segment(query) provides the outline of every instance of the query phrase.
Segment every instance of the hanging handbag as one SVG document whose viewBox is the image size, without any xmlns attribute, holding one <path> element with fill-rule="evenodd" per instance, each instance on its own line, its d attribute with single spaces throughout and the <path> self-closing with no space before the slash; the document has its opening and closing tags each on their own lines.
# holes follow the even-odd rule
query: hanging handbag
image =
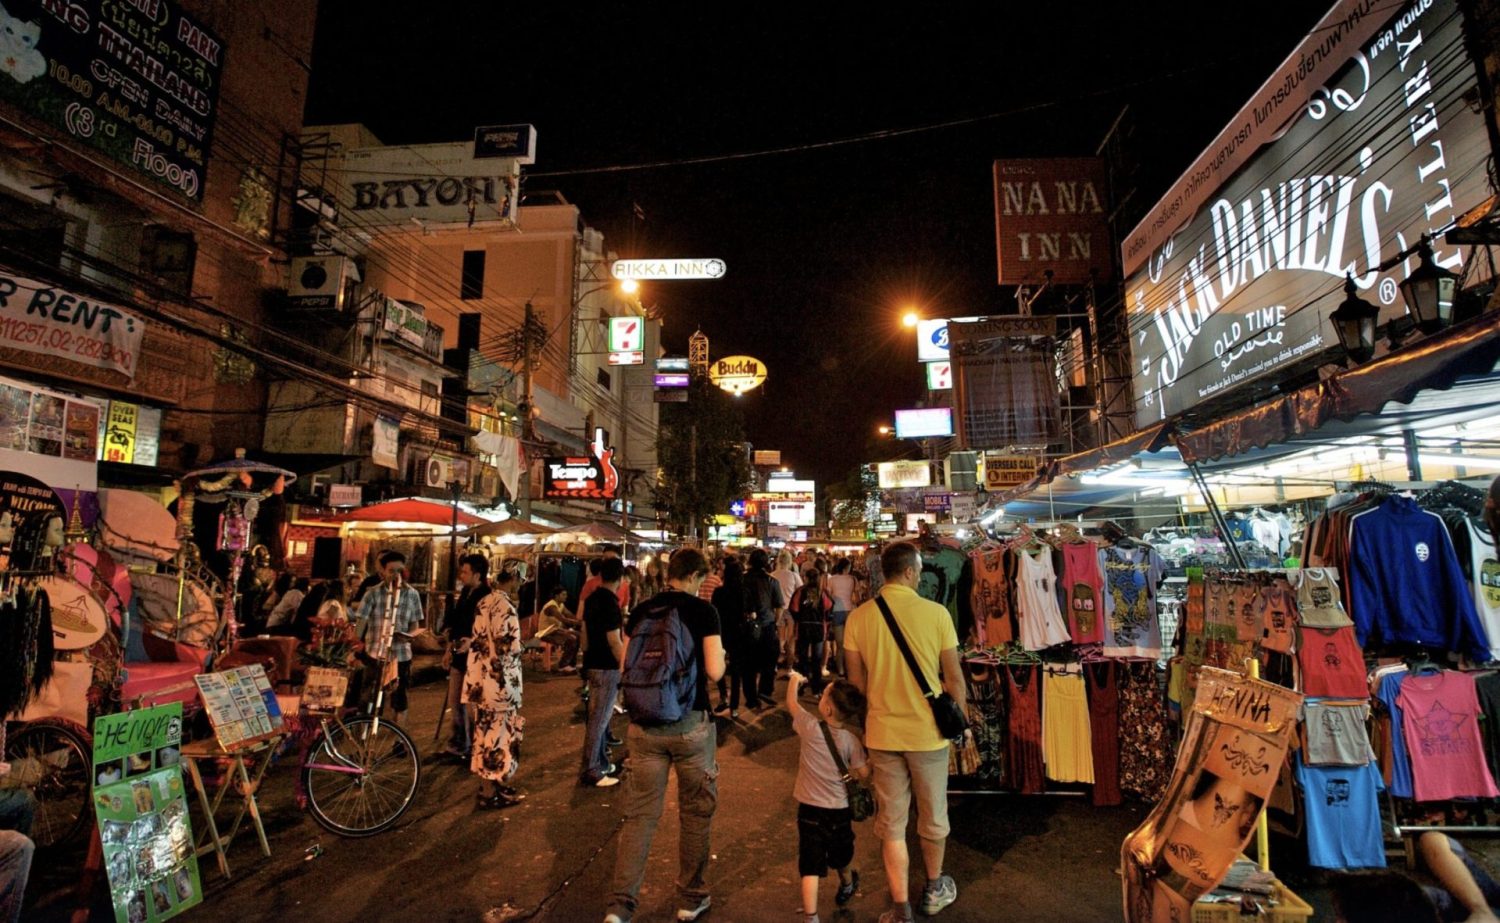
<svg viewBox="0 0 1500 923">
<path fill-rule="evenodd" d="M 891 611 L 883 596 L 877 594 L 875 600 L 895 641 L 912 673 L 923 695 L 929 703 L 940 735 L 947 740 L 962 736 L 968 728 L 968 720 L 956 702 L 949 693 L 934 694 L 897 624 Z"/>
<path fill-rule="evenodd" d="M 818 721 L 830 753 L 838 769 L 845 788 L 851 816 L 854 821 L 863 821 L 874 815 L 876 810 L 874 794 L 871 789 L 851 776 L 839 752 L 830 729 L 826 722 Z"/>
</svg>

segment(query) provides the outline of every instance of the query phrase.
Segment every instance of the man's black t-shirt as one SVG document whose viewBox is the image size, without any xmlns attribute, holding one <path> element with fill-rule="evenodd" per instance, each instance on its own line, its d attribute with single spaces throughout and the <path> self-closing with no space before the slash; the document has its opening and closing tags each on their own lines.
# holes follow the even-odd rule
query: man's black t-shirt
<svg viewBox="0 0 1500 923">
<path fill-rule="evenodd" d="M 755 613 L 757 621 L 763 629 L 774 624 L 776 619 L 776 610 L 786 608 L 787 602 L 783 596 L 779 582 L 764 571 L 751 571 L 745 578 L 747 590 L 747 608 Z"/>
<path fill-rule="evenodd" d="M 609 632 L 621 629 L 623 618 L 616 591 L 600 586 L 584 602 L 583 617 L 588 640 L 582 666 L 586 670 L 619 670 L 620 664 L 610 647 L 606 636 Z"/>
<path fill-rule="evenodd" d="M 479 602 L 491 592 L 491 588 L 485 583 L 476 588 L 465 587 L 462 591 L 447 619 L 445 627 L 451 641 L 455 643 L 469 639 L 472 635 Z M 456 665 L 457 670 L 463 668 Z"/>
<path fill-rule="evenodd" d="M 711 604 L 694 595 L 675 589 L 669 588 L 635 610 L 633 618 L 645 611 L 659 612 L 675 608 L 693 638 L 697 665 L 697 686 L 693 711 L 707 711 L 711 708 L 708 689 L 709 683 L 704 656 L 703 641 L 706 637 L 721 635 L 721 630 L 718 612 Z"/>
</svg>

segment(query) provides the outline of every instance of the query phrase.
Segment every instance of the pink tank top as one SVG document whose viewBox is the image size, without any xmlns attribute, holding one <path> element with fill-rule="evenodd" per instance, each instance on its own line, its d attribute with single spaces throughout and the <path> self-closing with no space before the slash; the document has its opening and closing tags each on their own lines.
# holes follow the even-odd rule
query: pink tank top
<svg viewBox="0 0 1500 923">
<path fill-rule="evenodd" d="M 1481 742 L 1478 701 L 1473 676 L 1455 671 L 1443 671 L 1435 674 L 1408 675 L 1402 683 L 1398 701 L 1402 711 L 1403 730 L 1412 768 L 1414 795 L 1419 802 L 1459 798 L 1500 796 L 1486 763 Z"/>
<path fill-rule="evenodd" d="M 1065 615 L 1072 638 L 1076 644 L 1104 642 L 1103 584 L 1098 561 L 1098 548 L 1093 542 L 1067 543 L 1062 546 L 1064 562 L 1063 579 L 1066 608 Z"/>
</svg>

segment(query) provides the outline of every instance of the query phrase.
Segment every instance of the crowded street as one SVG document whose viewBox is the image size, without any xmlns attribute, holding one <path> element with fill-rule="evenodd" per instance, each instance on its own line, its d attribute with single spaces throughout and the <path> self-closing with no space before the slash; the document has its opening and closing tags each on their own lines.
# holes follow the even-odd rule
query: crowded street
<svg viewBox="0 0 1500 923">
<path fill-rule="evenodd" d="M 1154 923 L 1500 923 L 1500 1 L 1331 0 L 1310 4 L 927 4 L 918 9 L 775 3 L 498 5 L 459 0 L 0 0 L 0 923 L 164 923 L 175 920 L 527 923 L 915 923 L 916 919 Z"/>
<path fill-rule="evenodd" d="M 310 914 L 328 920 L 504 921 L 514 919 L 583 920 L 599 916 L 617 843 L 619 788 L 599 791 L 577 785 L 575 765 L 583 731 L 575 676 L 527 675 L 527 740 L 517 784 L 529 793 L 525 803 L 501 813 L 474 809 L 474 782 L 464 766 L 434 758 L 432 734 L 443 693 L 436 682 L 418 686 L 413 697 L 413 729 L 425 754 L 422 796 L 399 826 L 376 840 L 343 840 L 324 831 L 293 804 L 290 765 L 272 767 L 262 797 L 273 858 L 261 862 L 251 841 L 236 846 L 234 878 L 210 884 L 202 911 L 219 919 L 274 921 Z M 1143 813 L 1138 807 L 1096 813 L 1077 797 L 1027 803 L 1002 796 L 974 796 L 954 813 L 965 846 L 952 852 L 952 864 L 964 885 L 964 900 L 952 908 L 951 919 L 977 921 L 1003 918 L 1020 921 L 1058 920 L 1059 888 L 1067 888 L 1068 919 L 1103 920 L 1119 914 L 1115 844 Z M 750 721 L 720 721 L 721 806 L 714 823 L 714 912 L 729 921 L 791 918 L 797 910 L 795 804 L 791 795 L 797 752 L 784 709 L 771 709 Z M 639 918 L 670 920 L 676 861 L 675 811 L 669 798 L 658 849 L 649 868 Z M 872 919 L 884 904 L 878 847 L 862 828 L 857 834 L 857 866 L 863 869 L 861 894 L 838 919 Z M 67 874 L 60 869 L 38 881 L 44 895 L 34 919 L 65 919 Z"/>
</svg>

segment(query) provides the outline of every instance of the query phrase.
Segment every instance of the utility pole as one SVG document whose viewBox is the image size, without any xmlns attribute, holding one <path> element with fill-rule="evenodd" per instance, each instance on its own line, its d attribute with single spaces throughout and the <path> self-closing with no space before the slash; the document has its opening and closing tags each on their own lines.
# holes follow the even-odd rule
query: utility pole
<svg viewBox="0 0 1500 923">
<path fill-rule="evenodd" d="M 690 480 L 693 486 L 692 496 L 694 501 L 691 513 L 690 540 L 696 546 L 698 538 L 698 519 L 697 502 L 698 498 L 697 463 L 697 427 L 695 422 L 690 428 L 690 440 L 689 444 L 690 458 Z"/>
<path fill-rule="evenodd" d="M 619 409 L 620 429 L 618 459 L 621 489 L 619 499 L 621 506 L 621 524 L 624 535 L 622 539 L 622 558 L 628 558 L 628 547 L 630 539 L 630 520 L 629 511 L 632 480 L 626 470 L 626 452 L 628 444 L 629 421 L 627 416 L 628 366 L 621 366 L 619 370 L 620 378 L 620 400 Z"/>
<path fill-rule="evenodd" d="M 528 449 L 535 444 L 533 372 L 535 359 L 533 343 L 534 310 L 531 301 L 526 301 L 521 339 L 523 388 L 522 405 L 522 442 Z M 530 460 L 522 481 L 521 500 L 521 518 L 530 522 L 532 514 Z"/>
</svg>

